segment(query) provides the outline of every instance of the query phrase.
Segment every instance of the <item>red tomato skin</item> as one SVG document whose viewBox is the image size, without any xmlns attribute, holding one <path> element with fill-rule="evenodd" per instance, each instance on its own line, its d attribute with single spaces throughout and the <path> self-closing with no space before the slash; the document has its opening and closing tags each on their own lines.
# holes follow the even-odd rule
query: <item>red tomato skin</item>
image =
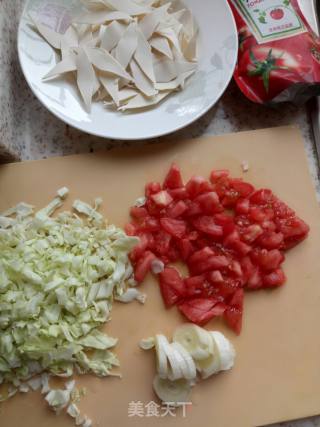
<svg viewBox="0 0 320 427">
<path fill-rule="evenodd" d="M 145 191 L 145 195 L 146 197 L 150 197 L 152 195 L 160 192 L 161 190 L 161 184 L 157 182 L 152 182 L 147 184 L 146 183 Z"/>
<path fill-rule="evenodd" d="M 195 198 L 195 203 L 198 203 L 201 209 L 202 209 L 202 213 L 209 215 L 211 214 L 215 214 L 223 211 L 223 208 L 221 204 L 218 196 L 216 192 L 209 192 L 200 195 Z"/>
<path fill-rule="evenodd" d="M 174 200 L 184 200 L 188 199 L 189 196 L 186 188 L 184 187 L 181 188 L 173 189 L 172 190 L 168 189 L 168 191 L 171 196 Z"/>
<path fill-rule="evenodd" d="M 124 228 L 127 235 L 130 236 L 136 236 L 137 234 L 137 229 L 135 225 L 131 223 L 127 223 Z"/>
<path fill-rule="evenodd" d="M 213 184 L 217 182 L 222 178 L 228 178 L 230 173 L 228 170 L 224 169 L 220 170 L 213 170 L 210 175 L 210 180 Z"/>
<path fill-rule="evenodd" d="M 136 265 L 135 270 L 135 279 L 137 283 L 142 283 L 148 273 L 151 269 L 151 265 L 152 261 L 156 258 L 154 254 L 150 251 L 146 251 L 139 259 Z"/>
<path fill-rule="evenodd" d="M 161 218 L 160 221 L 161 226 L 166 232 L 174 237 L 179 238 L 184 238 L 186 235 L 187 227 L 185 221 L 169 218 Z"/>
<path fill-rule="evenodd" d="M 182 298 L 185 296 L 186 292 L 185 285 L 183 280 L 178 270 L 172 267 L 166 267 L 163 272 L 159 274 L 160 289 L 166 306 L 170 307 L 178 302 Z"/>
<path fill-rule="evenodd" d="M 140 234 L 139 237 L 140 241 L 133 249 L 130 254 L 130 257 L 131 261 L 136 262 L 145 252 L 148 247 L 149 243 L 149 240 L 146 234 Z"/>
<path fill-rule="evenodd" d="M 188 265 L 190 269 L 190 271 L 194 274 L 200 274 L 213 270 L 220 270 L 224 269 L 228 267 L 230 263 L 227 257 L 223 256 L 212 256 L 208 258 L 200 261 L 196 263 L 192 263 L 189 261 Z"/>
<path fill-rule="evenodd" d="M 186 185 L 186 189 L 188 193 L 190 198 L 193 199 L 197 196 L 201 194 L 213 191 L 213 188 L 211 184 L 204 178 L 200 176 L 195 176 L 190 179 Z"/>
<path fill-rule="evenodd" d="M 173 218 L 177 218 L 181 216 L 188 210 L 188 206 L 186 204 L 183 200 L 179 200 L 181 201 L 174 202 L 168 207 L 167 212 L 168 217 Z"/>
<path fill-rule="evenodd" d="M 269 288 L 278 287 L 283 285 L 286 281 L 286 277 L 282 269 L 276 269 L 270 273 L 263 276 L 263 279 L 262 277 L 264 287 Z"/>
<path fill-rule="evenodd" d="M 239 215 L 244 215 L 248 214 L 250 207 L 250 200 L 246 198 L 242 199 L 239 199 L 235 207 L 235 212 Z"/>
<path fill-rule="evenodd" d="M 270 232 L 266 232 L 261 236 L 260 236 L 258 240 L 258 244 L 263 248 L 270 250 L 273 249 L 282 249 L 284 244 L 284 237 L 282 233 Z"/>
<path fill-rule="evenodd" d="M 170 195 L 168 191 L 164 190 L 163 190 L 159 192 L 150 196 L 151 199 L 157 206 L 165 208 L 166 207 L 170 205 L 170 204 L 173 200 L 172 196 Z"/>
<path fill-rule="evenodd" d="M 156 253 L 160 255 L 166 255 L 168 252 L 171 244 L 172 236 L 164 231 L 165 230 L 161 230 L 155 235 L 154 242 L 154 248 Z"/>
<path fill-rule="evenodd" d="M 191 298 L 185 301 L 178 305 L 179 310 L 183 313 L 186 318 L 192 322 L 201 326 L 209 322 L 213 318 L 217 316 L 221 316 L 224 312 L 226 308 L 224 304 L 219 302 L 216 298 L 211 297 L 209 298 Z"/>
<path fill-rule="evenodd" d="M 221 226 L 217 225 L 213 217 L 207 216 L 201 216 L 192 221 L 194 226 L 198 231 L 200 231 L 213 237 L 222 237 L 223 235 L 223 229 Z"/>
<path fill-rule="evenodd" d="M 174 163 L 173 163 L 164 181 L 163 188 L 164 189 L 169 189 L 173 190 L 175 189 L 179 189 L 183 187 L 183 182 L 180 170 L 178 166 Z"/>
<path fill-rule="evenodd" d="M 187 261 L 191 255 L 195 252 L 195 249 L 193 245 L 190 241 L 189 239 L 185 238 L 186 239 L 177 240 L 177 242 L 176 243 L 180 253 L 180 255 L 183 261 Z"/>
</svg>

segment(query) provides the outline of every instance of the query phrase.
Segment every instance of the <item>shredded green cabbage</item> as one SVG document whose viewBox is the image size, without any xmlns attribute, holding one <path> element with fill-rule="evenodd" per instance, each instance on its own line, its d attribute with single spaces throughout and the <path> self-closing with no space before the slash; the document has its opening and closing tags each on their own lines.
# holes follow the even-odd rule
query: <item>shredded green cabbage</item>
<svg viewBox="0 0 320 427">
<path fill-rule="evenodd" d="M 64 187 L 48 206 L 35 213 L 30 205 L 22 203 L 0 215 L 0 383 L 11 384 L 10 395 L 19 389 L 19 384 L 29 380 L 33 377 L 44 372 L 63 377 L 70 377 L 75 373 L 93 373 L 100 376 L 110 375 L 112 367 L 120 365 L 118 359 L 110 349 L 116 345 L 117 339 L 108 336 L 100 331 L 99 327 L 109 320 L 113 299 L 119 298 L 127 292 L 130 287 L 135 285 L 132 267 L 127 255 L 138 242 L 136 238 L 126 236 L 125 232 L 113 225 L 106 226 L 103 216 L 96 211 L 102 200 L 97 199 L 95 208 L 78 200 L 74 203 L 74 209 L 87 217 L 81 218 L 75 213 L 65 212 L 51 218 L 52 213 L 61 206 L 68 191 Z M 46 397 L 59 405 L 67 399 L 63 394 L 53 393 Z M 39 385 L 36 383 L 30 383 L 31 388 Z M 22 391 L 28 387 L 22 386 Z"/>
</svg>

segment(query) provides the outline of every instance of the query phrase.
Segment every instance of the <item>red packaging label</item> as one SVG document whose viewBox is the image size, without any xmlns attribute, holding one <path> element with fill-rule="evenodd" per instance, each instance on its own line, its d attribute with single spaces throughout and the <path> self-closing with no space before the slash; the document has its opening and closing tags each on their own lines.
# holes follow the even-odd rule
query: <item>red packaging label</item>
<svg viewBox="0 0 320 427">
<path fill-rule="evenodd" d="M 239 37 L 239 52 L 238 61 L 234 76 L 240 88 L 245 95 L 254 102 L 263 103 L 290 101 L 300 103 L 305 101 L 312 96 L 320 94 L 320 40 L 313 32 L 303 16 L 296 0 L 228 0 L 236 20 Z"/>
</svg>

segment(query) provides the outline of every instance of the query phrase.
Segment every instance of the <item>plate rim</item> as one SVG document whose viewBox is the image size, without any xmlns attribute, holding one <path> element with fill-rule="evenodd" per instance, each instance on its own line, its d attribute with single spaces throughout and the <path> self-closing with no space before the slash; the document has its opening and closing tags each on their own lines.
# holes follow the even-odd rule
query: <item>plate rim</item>
<svg viewBox="0 0 320 427">
<path fill-rule="evenodd" d="M 48 111 L 55 117 L 67 125 L 83 133 L 104 139 L 119 141 L 141 141 L 158 138 L 170 135 L 179 131 L 193 124 L 207 113 L 211 108 L 217 104 L 225 92 L 231 81 L 236 67 L 239 52 L 238 39 L 238 32 L 236 22 L 230 6 L 227 0 L 224 1 L 231 19 L 233 27 L 233 33 L 237 42 L 234 51 L 234 56 L 232 65 L 230 68 L 230 75 L 226 80 L 224 85 L 219 89 L 217 97 L 214 101 L 212 101 L 197 113 L 188 123 L 180 125 L 171 130 L 159 131 L 152 134 L 141 136 L 112 136 L 90 130 L 84 130 L 82 126 L 78 126 L 73 121 L 69 120 L 67 116 L 63 116 L 54 109 L 47 105 L 38 95 L 34 89 L 28 77 L 28 74 L 25 69 L 21 55 L 21 52 L 19 47 L 22 34 L 23 19 L 25 18 L 27 9 L 32 0 L 27 0 L 24 7 L 19 20 L 17 39 L 17 48 L 19 63 L 24 77 L 31 91 L 35 97 L 41 104 Z"/>
</svg>

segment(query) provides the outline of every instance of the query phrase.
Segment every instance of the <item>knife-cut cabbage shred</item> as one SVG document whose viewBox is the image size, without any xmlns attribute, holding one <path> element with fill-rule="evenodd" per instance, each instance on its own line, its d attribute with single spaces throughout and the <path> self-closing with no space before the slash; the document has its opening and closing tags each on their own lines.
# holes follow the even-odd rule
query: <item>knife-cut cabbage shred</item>
<svg viewBox="0 0 320 427">
<path fill-rule="evenodd" d="M 198 32 L 191 12 L 179 1 L 156 0 L 152 1 L 135 0 L 83 0 L 84 10 L 82 14 L 74 18 L 65 34 L 57 33 L 43 24 L 32 13 L 31 17 L 38 32 L 53 48 L 61 52 L 61 59 L 52 70 L 42 78 L 46 79 L 53 78 L 63 74 L 71 73 L 76 76 L 75 80 L 87 110 L 91 110 L 92 100 L 104 101 L 105 105 L 122 111 L 139 109 L 154 106 L 173 92 L 183 88 L 188 78 L 195 73 L 197 66 L 197 46 Z M 131 97 L 126 96 L 129 88 L 133 92 Z"/>
<path fill-rule="evenodd" d="M 106 225 L 102 215 L 89 205 L 77 200 L 74 205 L 75 210 L 87 216 L 83 218 L 69 212 L 60 213 L 54 218 L 50 216 L 62 203 L 62 197 L 57 197 L 47 207 L 35 213 L 30 205 L 20 204 L 0 215 L 0 327 L 0 383 L 9 384 L 10 388 L 0 400 L 4 400 L 15 393 L 19 388 L 21 392 L 40 388 L 39 373 L 44 380 L 42 392 L 47 393 L 49 389 L 47 376 L 44 372 L 63 377 L 69 377 L 76 373 L 93 373 L 100 376 L 112 375 L 111 371 L 114 366 L 120 366 L 117 358 L 111 350 L 117 343 L 117 339 L 110 337 L 97 329 L 109 320 L 113 299 L 126 295 L 134 281 L 128 255 L 137 242 L 137 238 L 129 237 L 120 229 L 113 225 Z M 58 394 L 53 392 L 46 399 L 54 401 L 57 406 L 67 401 L 67 392 Z M 57 193 L 65 197 L 68 189 L 63 189 Z M 96 207 L 100 205 L 101 199 L 96 199 Z"/>
</svg>

